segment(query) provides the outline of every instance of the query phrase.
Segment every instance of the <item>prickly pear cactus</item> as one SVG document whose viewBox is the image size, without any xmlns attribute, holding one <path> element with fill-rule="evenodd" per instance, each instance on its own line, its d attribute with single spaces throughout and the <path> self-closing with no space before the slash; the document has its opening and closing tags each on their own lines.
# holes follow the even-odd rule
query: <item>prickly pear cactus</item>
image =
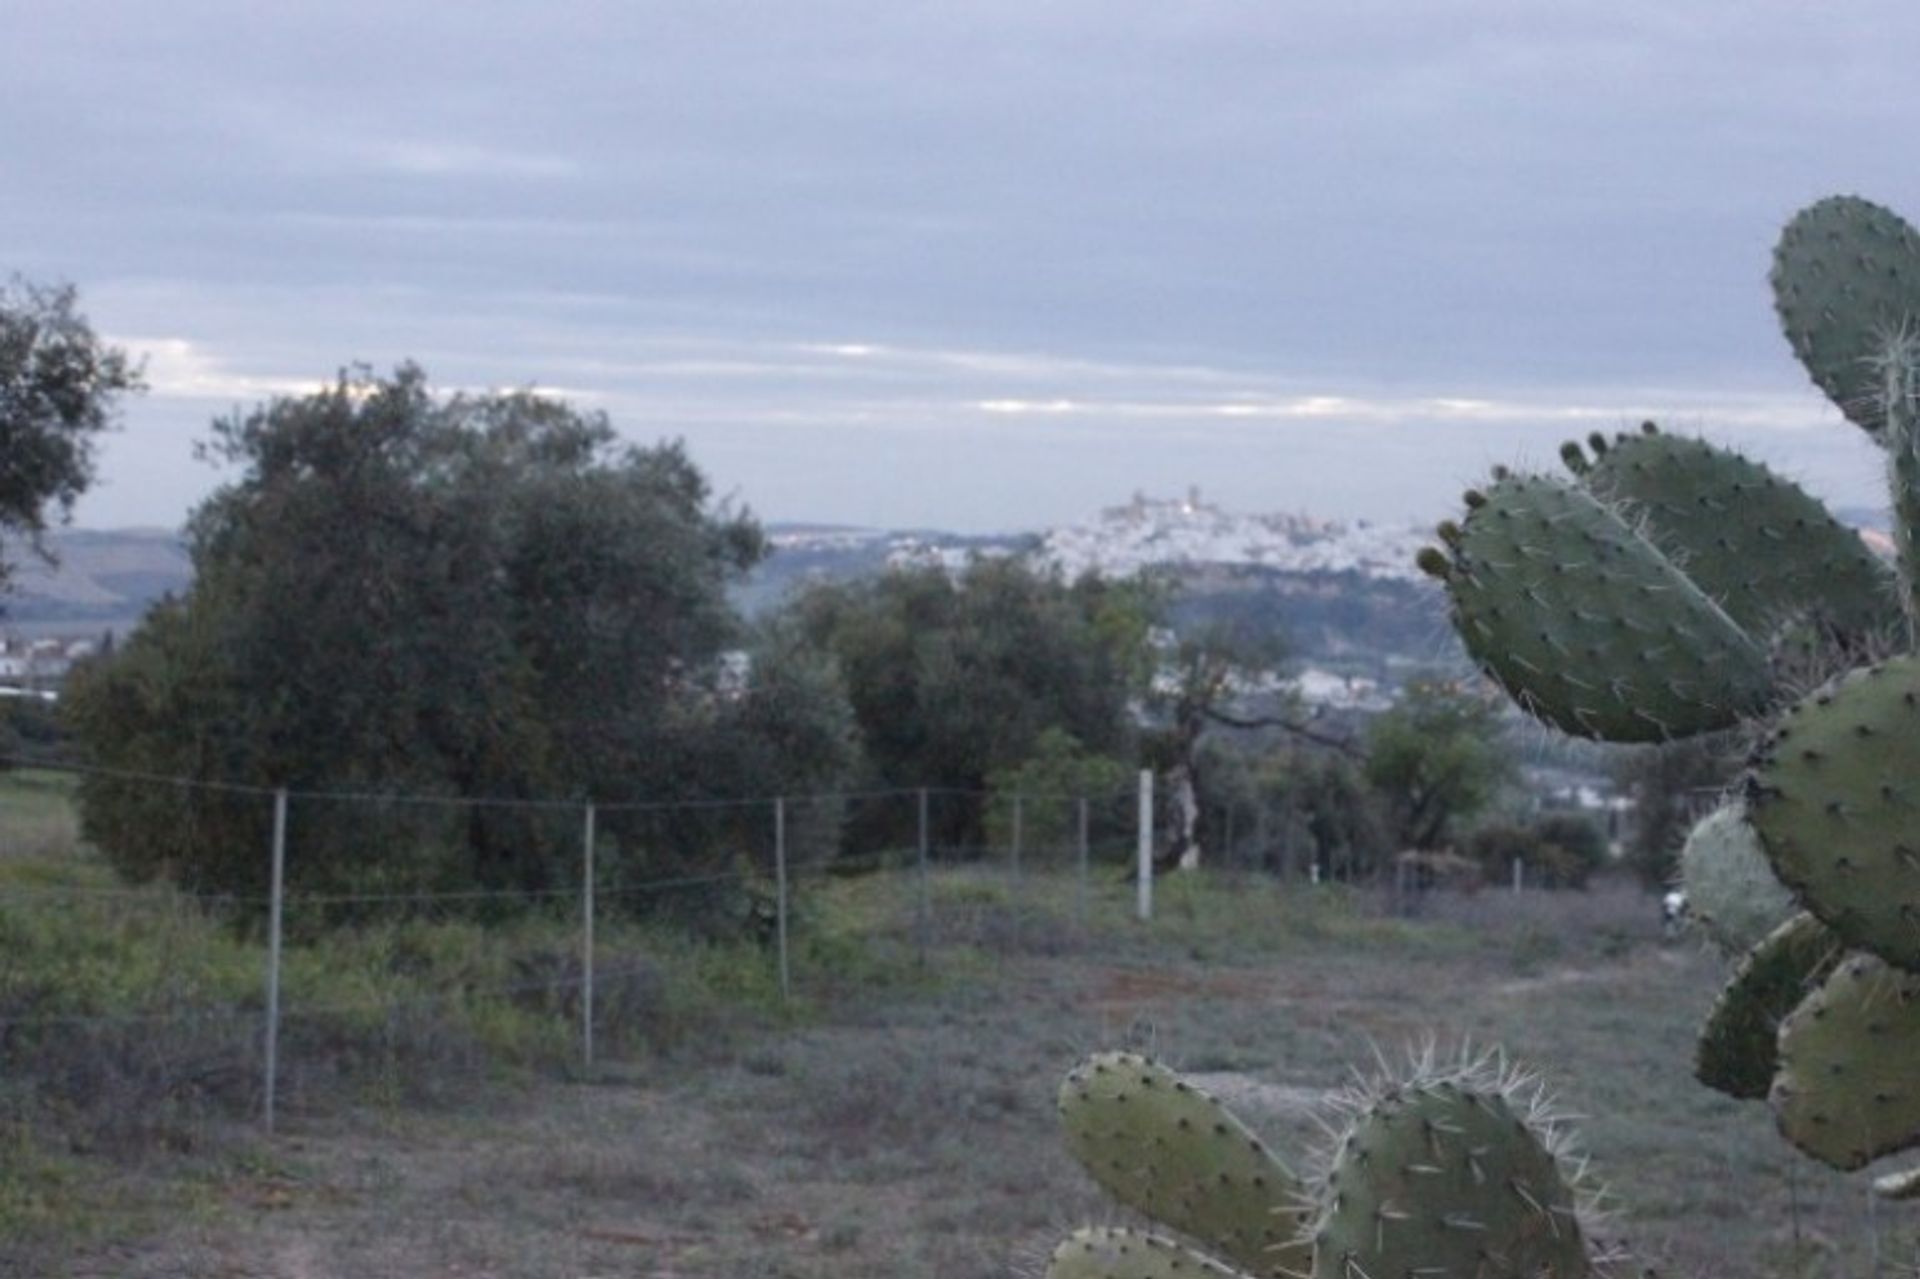
<svg viewBox="0 0 1920 1279">
<path fill-rule="evenodd" d="M 1778 1027 L 1830 974 L 1843 956 L 1843 944 L 1813 916 L 1802 912 L 1765 937 L 1744 958 L 1707 1017 L 1696 1050 L 1695 1075 L 1702 1083 L 1736 1098 L 1766 1100 L 1779 1067 Z"/>
<path fill-rule="evenodd" d="M 1920 1079 L 1914 1068 L 1920 1060 L 1920 976 L 1897 969 L 1872 956 L 1856 954 L 1842 964 L 1782 1022 L 1778 1038 L 1781 1067 L 1773 1082 L 1770 1099 L 1782 1134 L 1803 1151 L 1842 1171 L 1859 1168 L 1878 1157 L 1908 1148 L 1920 1140 Z"/>
<path fill-rule="evenodd" d="M 1920 799 L 1920 655 L 1856 669 L 1787 711 L 1755 755 L 1746 790 L 1751 820 L 1779 874 L 1810 910 L 1848 943 L 1910 969 L 1920 968 Z"/>
<path fill-rule="evenodd" d="M 1091 1058 L 1069 1074 L 1059 1089 L 1058 1106 L 1069 1152 L 1119 1201 L 1196 1240 L 1250 1274 L 1277 1277 L 1299 1272 L 1307 1258 L 1298 1244 L 1304 1198 L 1299 1178 L 1225 1106 L 1162 1065 L 1132 1053 L 1104 1053 Z"/>
<path fill-rule="evenodd" d="M 1475 1062 L 1444 1072 L 1422 1071 L 1403 1083 L 1367 1088 L 1351 1099 L 1352 1121 L 1340 1141 L 1320 1192 L 1314 1236 L 1313 1279 L 1353 1279 L 1363 1275 L 1502 1276 L 1583 1277 L 1592 1269 L 1572 1167 L 1561 1158 L 1564 1133 L 1536 1090 L 1489 1062 Z"/>
<path fill-rule="evenodd" d="M 1885 412 L 1875 368 L 1889 337 L 1905 330 L 1920 313 L 1920 237 L 1902 218 L 1877 204 L 1855 197 L 1831 197 L 1811 205 L 1789 221 L 1776 246 L 1771 276 L 1776 308 L 1784 334 L 1810 376 L 1851 421 L 1874 433 L 1885 424 Z"/>
<path fill-rule="evenodd" d="M 1814 497 L 1763 465 L 1702 440 L 1662 433 L 1650 422 L 1610 443 L 1597 434 L 1590 438 L 1591 460 L 1571 441 L 1562 448 L 1562 458 L 1590 494 L 1632 521 L 1649 541 L 1750 635 L 1765 636 L 1783 623 L 1806 618 L 1828 633 L 1850 636 L 1872 633 L 1900 621 L 1900 607 L 1884 565 Z"/>
<path fill-rule="evenodd" d="M 1708 819 L 1687 852 L 1689 888 L 1726 934 L 1751 950 L 1708 1020 L 1697 1064 L 1702 1079 L 1737 1096 L 1768 1096 L 1780 1129 L 1799 1149 L 1843 1170 L 1920 1143 L 1920 962 L 1920 655 L 1893 656 L 1914 647 L 1920 615 L 1920 234 L 1891 211 L 1856 197 L 1832 197 L 1796 214 L 1778 240 L 1770 278 L 1783 331 L 1814 382 L 1886 453 L 1899 567 L 1886 566 L 1808 494 L 1735 453 L 1647 428 L 1562 449 L 1572 480 L 1496 472 L 1492 485 L 1469 494 L 1465 518 L 1446 521 L 1418 564 L 1444 582 L 1465 649 L 1528 713 L 1567 732 L 1618 742 L 1648 742 L 1739 727 L 1754 745 L 1742 789 L 1747 821 Z M 1883 1178 L 1886 1194 L 1920 1193 L 1920 1177 Z M 1780 901 L 1754 861 L 1755 848 L 1792 900 Z M 1761 939 L 1754 934 L 1784 911 L 1809 912 Z"/>
<path fill-rule="evenodd" d="M 1765 650 L 1625 520 L 1582 489 L 1550 478 L 1497 473 L 1491 486 L 1468 494 L 1465 522 L 1441 527 L 1449 552 L 1434 551 L 1421 564 L 1447 582 L 1456 626 L 1471 655 L 1532 714 L 1572 734 L 1618 741 L 1654 741 L 1724 728 L 1764 706 L 1770 685 Z"/>
<path fill-rule="evenodd" d="M 1536 1083 L 1494 1057 L 1463 1058 L 1443 1066 L 1429 1049 L 1402 1072 L 1357 1085 L 1336 1103 L 1343 1120 L 1320 1168 L 1303 1185 L 1291 1177 L 1287 1199 L 1274 1201 L 1270 1169 L 1282 1166 L 1240 1120 L 1162 1065 L 1128 1054 L 1100 1054 L 1073 1070 L 1060 1091 L 1068 1147 L 1103 1188 L 1205 1249 L 1138 1230 L 1091 1228 L 1075 1232 L 1054 1251 L 1047 1279 L 1168 1279 L 1182 1275 L 1283 1276 L 1346 1279 L 1367 1275 L 1421 1275 L 1439 1279 L 1583 1279 L 1599 1265 L 1585 1232 L 1590 1206 L 1564 1128 Z M 1260 1193 L 1248 1193 L 1253 1175 L 1270 1182 Z"/>
<path fill-rule="evenodd" d="M 1722 806 L 1693 826 L 1680 853 L 1680 872 L 1690 914 L 1714 942 L 1734 957 L 1747 952 L 1798 912 L 1792 892 L 1777 878 L 1757 835 L 1747 820 L 1745 804 L 1737 800 Z"/>
<path fill-rule="evenodd" d="M 1050 1279 L 1205 1279 L 1211 1275 L 1227 1279 L 1246 1279 L 1241 1273 L 1177 1242 L 1144 1232 L 1122 1228 L 1089 1227 L 1075 1232 L 1055 1249 L 1046 1272 Z"/>
</svg>

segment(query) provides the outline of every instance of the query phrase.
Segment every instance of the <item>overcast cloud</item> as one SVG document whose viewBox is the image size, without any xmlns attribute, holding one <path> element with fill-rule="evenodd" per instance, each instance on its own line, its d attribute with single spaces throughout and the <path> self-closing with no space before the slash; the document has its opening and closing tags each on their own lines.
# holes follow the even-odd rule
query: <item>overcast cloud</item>
<svg viewBox="0 0 1920 1279">
<path fill-rule="evenodd" d="M 1903 144 L 1919 114 L 1920 5 L 1478 0 L 1426 4 L 1088 0 L 951 3 L 464 3 L 81 3 L 22 5 L 1 42 L 0 269 L 77 283 L 96 328 L 146 353 L 152 387 L 103 450 L 103 483 L 80 508 L 82 525 L 176 524 L 219 477 L 190 458 L 212 414 L 321 381 L 346 363 L 418 360 L 445 386 L 543 386 L 603 409 L 636 441 L 682 435 L 715 484 L 769 518 L 994 530 L 1074 520 L 1138 488 L 1171 494 L 1194 482 L 1234 507 L 1382 517 L 1443 515 L 1460 485 L 1500 459 L 1551 460 L 1562 437 L 1654 416 L 1741 443 L 1844 503 L 1876 500 L 1872 451 L 1808 386 L 1775 330 L 1763 278 L 1776 227 L 1806 201 L 1845 190 L 1920 213 Z"/>
</svg>

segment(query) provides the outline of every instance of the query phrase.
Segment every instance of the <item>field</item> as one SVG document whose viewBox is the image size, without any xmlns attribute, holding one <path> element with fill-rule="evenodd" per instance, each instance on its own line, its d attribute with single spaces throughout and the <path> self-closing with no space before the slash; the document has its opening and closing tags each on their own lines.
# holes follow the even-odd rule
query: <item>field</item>
<svg viewBox="0 0 1920 1279">
<path fill-rule="evenodd" d="M 244 1085 L 90 1100 L 139 1114 L 79 1116 L 59 1089 L 23 1090 L 22 1072 L 76 1068 L 78 1051 L 9 1040 L 8 1127 L 0 1138 L 0 1269 L 10 1274 L 168 1276 L 934 1276 L 956 1279 L 1038 1273 L 1053 1242 L 1075 1224 L 1121 1219 L 1059 1149 L 1052 1100 L 1060 1075 L 1088 1050 L 1131 1045 L 1190 1071 L 1299 1162 L 1318 1139 L 1314 1116 L 1330 1089 L 1429 1038 L 1503 1047 L 1544 1074 L 1580 1124 L 1636 1273 L 1747 1277 L 1907 1273 L 1917 1257 L 1910 1209 L 1869 1205 L 1864 1177 L 1840 1178 L 1788 1153 L 1762 1107 L 1727 1101 L 1690 1080 L 1691 1034 L 1719 981 L 1722 963 L 1690 942 L 1662 939 L 1654 901 L 1629 888 L 1429 900 L 1416 918 L 1393 917 L 1365 892 L 1188 876 L 1165 882 L 1151 926 L 1128 919 L 1131 888 L 1103 869 L 1082 928 L 1067 877 L 956 866 L 934 878 L 930 962 L 916 962 L 916 884 L 885 875 L 812 884 L 792 1004 L 781 1003 L 757 952 L 710 948 L 698 962 L 658 958 L 652 995 L 625 993 L 631 1021 L 590 1073 L 571 1063 L 565 1008 L 518 1004 L 526 1019 L 501 1030 L 494 1011 L 408 1019 L 403 1007 L 305 1032 L 293 1049 L 329 1063 L 298 1077 L 272 1139 L 259 1133 Z M 57 782 L 12 779 L 2 795 L 6 883 L 41 882 L 72 848 Z M 0 963 L 0 999 L 25 989 L 31 944 L 15 944 Z M 168 933 L 180 956 L 225 944 L 199 925 Z M 151 1037 L 121 1034 L 86 1041 L 107 1053 Z M 0 914 L 9 941 L 24 935 L 19 915 Z M 249 1060 L 244 1032 L 219 1051 Z"/>
</svg>

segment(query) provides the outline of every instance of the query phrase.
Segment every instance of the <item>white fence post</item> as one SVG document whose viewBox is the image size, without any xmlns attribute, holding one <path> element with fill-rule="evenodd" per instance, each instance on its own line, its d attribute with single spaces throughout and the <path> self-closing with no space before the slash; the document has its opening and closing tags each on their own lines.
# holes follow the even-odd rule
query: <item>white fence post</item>
<svg viewBox="0 0 1920 1279">
<path fill-rule="evenodd" d="M 264 1052 L 263 1124 L 267 1135 L 274 1132 L 276 1122 L 278 1034 L 282 948 L 285 849 L 287 818 L 288 791 L 283 787 L 275 790 L 271 844 L 270 906 Z"/>
<path fill-rule="evenodd" d="M 1090 852 L 1089 841 L 1089 812 L 1087 800 L 1083 796 L 1077 800 L 1077 861 L 1076 916 L 1079 927 L 1084 931 L 1086 923 Z"/>
<path fill-rule="evenodd" d="M 1141 770 L 1139 776 L 1137 866 L 1137 915 L 1142 922 L 1152 918 L 1153 877 L 1153 774 L 1151 770 Z"/>
<path fill-rule="evenodd" d="M 930 868 L 929 791 L 922 786 L 918 791 L 918 957 L 920 967 L 926 967 L 929 957 L 931 919 Z"/>
<path fill-rule="evenodd" d="M 790 1001 L 790 979 L 788 937 L 788 879 L 786 833 L 786 801 L 784 796 L 775 799 L 775 852 L 777 899 L 777 940 L 779 983 L 783 1002 Z"/>
<path fill-rule="evenodd" d="M 584 819 L 582 868 L 583 882 L 582 983 L 582 1045 L 584 1070 L 591 1073 L 594 1062 L 595 892 L 595 877 L 596 809 L 590 802 L 585 809 Z"/>
</svg>

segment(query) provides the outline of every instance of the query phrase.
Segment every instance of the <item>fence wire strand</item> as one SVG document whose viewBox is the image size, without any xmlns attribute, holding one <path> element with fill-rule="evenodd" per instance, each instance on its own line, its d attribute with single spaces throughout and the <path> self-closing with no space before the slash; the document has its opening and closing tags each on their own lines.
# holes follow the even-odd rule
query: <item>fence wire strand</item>
<svg viewBox="0 0 1920 1279">
<path fill-rule="evenodd" d="M 135 1032 L 159 1026 L 221 1026 L 263 1040 L 263 1123 L 271 1134 L 276 1083 L 282 1067 L 272 1049 L 279 1028 L 336 1017 L 389 1016 L 498 998 L 541 994 L 580 1000 L 583 1060 L 591 1067 L 597 988 L 661 970 L 639 950 L 590 946 L 592 913 L 678 892 L 735 885 L 772 895 L 772 881 L 822 883 L 840 875 L 887 866 L 910 873 L 907 890 L 919 903 L 899 918 L 900 937 L 925 965 L 936 928 L 928 895 L 930 870 L 964 866 L 1046 867 L 1080 876 L 1075 918 L 1085 925 L 1088 860 L 1117 864 L 1112 851 L 1133 844 L 1110 833 L 1137 791 L 1132 782 L 1108 794 L 1020 793 L 945 786 L 895 786 L 783 796 L 715 797 L 597 802 L 581 797 L 455 796 L 372 790 L 280 787 L 223 779 L 171 776 L 80 762 L 0 755 L 0 765 L 167 790 L 256 798 L 282 812 L 290 802 L 296 864 L 302 828 L 328 827 L 327 809 L 374 808 L 370 835 L 404 808 L 507 809 L 579 814 L 593 848 L 624 838 L 594 817 L 713 813 L 717 824 L 692 836 L 711 843 L 703 857 L 728 869 L 628 879 L 652 854 L 686 838 L 678 823 L 641 821 L 624 874 L 598 866 L 592 883 L 563 881 L 595 865 L 589 848 L 540 872 L 551 887 L 438 889 L 295 890 L 291 886 L 264 893 L 206 893 L 160 885 L 119 887 L 29 882 L 0 886 L 0 903 L 57 903 L 82 919 L 87 908 L 166 911 L 216 922 L 227 911 L 237 923 L 264 909 L 276 918 L 305 916 L 302 941 L 260 947 L 260 989 L 239 997 L 189 1004 L 165 995 L 157 1006 L 114 1013 L 34 1011 L 32 990 L 7 991 L 0 971 L 0 1002 L 21 1005 L 14 1015 L 0 1010 L 0 1060 L 41 1034 L 62 1030 Z M 313 918 L 357 907 L 415 909 L 424 917 L 443 906 L 449 919 L 496 902 L 580 916 L 553 954 L 574 967 L 543 977 L 469 984 L 424 982 L 420 988 L 308 1003 L 288 998 L 282 960 L 313 945 Z M 780 998 L 791 998 L 788 980 L 791 903 L 783 890 L 776 907 L 757 901 L 740 926 L 768 947 L 768 968 L 778 965 Z M 1096 840 L 1082 823 L 1090 810 L 1107 829 Z M 765 811 L 765 832 L 733 815 Z M 863 843 L 850 844 L 847 832 L 862 822 Z M 286 851 L 278 833 L 273 848 L 269 861 Z"/>
</svg>

